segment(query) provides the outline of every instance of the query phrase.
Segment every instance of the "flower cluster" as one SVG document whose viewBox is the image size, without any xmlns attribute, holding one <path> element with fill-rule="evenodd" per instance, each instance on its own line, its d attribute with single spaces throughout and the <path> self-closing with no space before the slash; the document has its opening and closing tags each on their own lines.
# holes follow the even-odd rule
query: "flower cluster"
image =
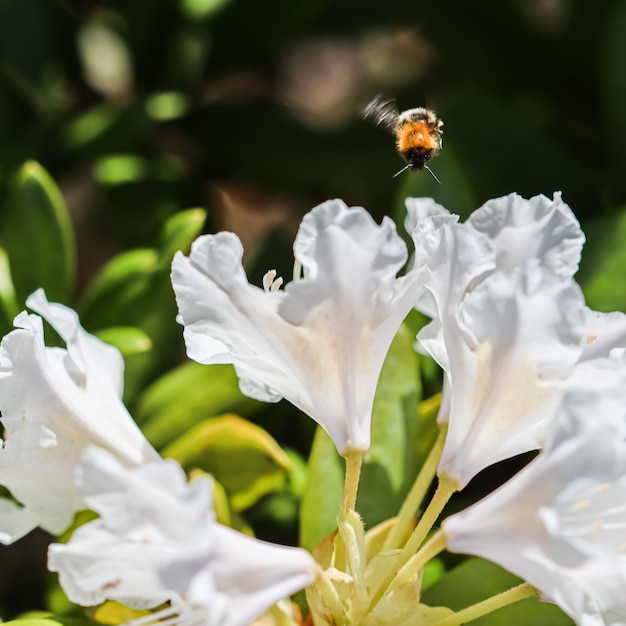
<svg viewBox="0 0 626 626">
<path fill-rule="evenodd" d="M 143 435 L 122 404 L 123 363 L 120 352 L 81 329 L 76 313 L 64 306 L 49 303 L 41 290 L 27 299 L 27 305 L 41 316 L 22 313 L 15 320 L 16 329 L 3 338 L 0 348 L 0 398 L 5 438 L 0 454 L 0 484 L 9 489 L 13 498 L 0 501 L 0 541 L 10 544 L 37 526 L 57 535 L 68 529 L 76 512 L 89 508 L 101 517 L 76 529 L 68 544 L 53 544 L 49 551 L 49 569 L 56 572 L 69 599 L 82 606 L 94 606 L 111 599 L 134 609 L 166 608 L 144 618 L 149 624 L 167 618 L 190 625 L 242 626 L 250 623 L 276 602 L 313 582 L 319 567 L 305 550 L 261 542 L 217 523 L 213 514 L 211 483 L 200 478 L 189 483 L 178 463 L 161 459 Z M 66 344 L 66 348 L 45 347 L 42 317 L 48 321 Z"/>
<path fill-rule="evenodd" d="M 618 626 L 626 621 L 626 314 L 590 311 L 575 279 L 585 235 L 560 194 L 526 200 L 514 194 L 487 202 L 464 223 L 430 199 L 408 199 L 405 226 L 413 241 L 411 255 L 391 220 L 376 224 L 364 209 L 333 200 L 318 206 L 304 217 L 294 244 L 295 278 L 283 288 L 274 271 L 267 272 L 261 289 L 249 284 L 242 264 L 243 246 L 232 232 L 201 236 L 186 257 L 179 252 L 173 260 L 172 279 L 189 358 L 204 364 L 233 364 L 243 393 L 269 403 L 285 398 L 324 428 L 346 461 L 345 492 L 335 531 L 312 552 L 260 541 L 218 523 L 213 508 L 213 485 L 207 475 L 188 480 L 178 463 L 162 459 L 143 436 L 121 402 L 123 364 L 119 353 L 82 329 L 74 312 L 36 292 L 26 302 L 38 315 L 20 314 L 0 346 L 0 407 L 6 439 L 0 452 L 0 481 L 14 498 L 0 500 L 0 541 L 10 543 L 38 526 L 58 535 L 69 527 L 76 512 L 88 508 L 99 517 L 75 529 L 68 543 L 51 545 L 48 562 L 71 601 L 86 607 L 113 600 L 145 614 L 135 624 L 248 626 L 264 614 L 271 624 L 300 625 L 299 613 L 280 600 L 306 587 L 310 624 L 328 625 L 456 626 L 531 594 L 556 604 L 580 626 Z M 433 358 L 443 371 L 443 392 L 437 420 L 440 435 L 396 518 L 367 533 L 355 506 L 361 463 L 369 444 L 376 384 L 393 338 L 412 308 L 432 318 L 417 334 L 416 349 Z M 425 564 L 445 549 L 491 560 L 527 581 L 509 594 L 458 612 L 421 603 L 421 584 Z M 538 451 L 533 461 L 493 493 L 463 511 L 444 518 L 440 530 L 433 530 L 449 498 L 490 465 L 529 451 Z M 49 348 L 44 345 L 42 316 L 56 329 L 67 348 Z M 416 522 L 415 515 L 432 480 L 438 488 Z"/>
</svg>

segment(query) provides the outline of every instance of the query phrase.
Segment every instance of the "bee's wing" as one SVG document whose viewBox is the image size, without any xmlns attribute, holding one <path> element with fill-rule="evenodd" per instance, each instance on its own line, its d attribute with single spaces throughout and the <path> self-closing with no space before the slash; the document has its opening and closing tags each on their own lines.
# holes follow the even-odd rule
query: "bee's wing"
<svg viewBox="0 0 626 626">
<path fill-rule="evenodd" d="M 393 131 L 394 130 L 399 116 L 399 112 L 394 98 L 386 98 L 383 94 L 377 94 L 363 110 L 363 117 L 373 119 L 377 124 L 386 126 Z"/>
</svg>

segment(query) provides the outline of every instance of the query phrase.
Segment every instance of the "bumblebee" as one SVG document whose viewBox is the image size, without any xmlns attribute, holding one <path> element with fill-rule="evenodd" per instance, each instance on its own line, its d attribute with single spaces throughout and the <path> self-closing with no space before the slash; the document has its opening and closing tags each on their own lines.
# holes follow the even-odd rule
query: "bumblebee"
<svg viewBox="0 0 626 626">
<path fill-rule="evenodd" d="M 394 133 L 396 140 L 396 149 L 408 164 L 397 172 L 394 177 L 408 169 L 415 171 L 426 169 L 438 183 L 441 183 L 426 163 L 437 155 L 443 146 L 442 129 L 443 123 L 433 111 L 422 107 L 414 108 L 401 112 L 398 109 L 394 99 L 386 99 L 379 94 L 368 104 L 363 113 L 364 118 L 372 118 L 377 124 L 386 126 Z"/>
</svg>

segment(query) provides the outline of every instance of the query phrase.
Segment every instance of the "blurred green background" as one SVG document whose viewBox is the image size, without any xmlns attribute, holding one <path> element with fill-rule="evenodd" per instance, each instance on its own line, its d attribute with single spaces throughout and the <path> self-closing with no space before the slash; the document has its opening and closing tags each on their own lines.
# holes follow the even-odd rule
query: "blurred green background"
<svg viewBox="0 0 626 626">
<path fill-rule="evenodd" d="M 464 217 L 488 199 L 515 191 L 527 197 L 561 190 L 589 236 L 579 277 L 592 308 L 626 310 L 626 3 L 622 1 L 540 0 L 457 2 L 322 0 L 0 0 L 0 238 L 8 254 L 15 290 L 0 285 L 4 307 L 0 322 L 4 334 L 32 282 L 45 274 L 34 235 L 23 229 L 24 175 L 46 187 L 45 172 L 22 164 L 37 160 L 57 183 L 75 231 L 76 254 L 42 223 L 44 253 L 63 245 L 68 273 L 55 298 L 77 308 L 86 328 L 127 347 L 126 403 L 160 449 L 195 423 L 199 411 L 214 415 L 234 410 L 255 420 L 301 459 L 307 456 L 315 428 L 288 406 L 271 407 L 271 413 L 235 394 L 233 380 L 212 383 L 196 370 L 173 370 L 180 380 L 166 376 L 185 358 L 168 275 L 170 256 L 202 231 L 235 230 L 245 244 L 248 274 L 257 284 L 268 267 L 290 276 L 292 240 L 302 214 L 332 196 L 366 208 L 378 219 L 387 213 L 401 225 L 406 195 L 429 195 Z M 430 165 L 442 182 L 441 186 L 425 173 L 393 175 L 402 165 L 388 132 L 361 119 L 362 106 L 379 91 L 397 97 L 400 108 L 428 105 L 444 120 L 444 150 Z M 40 603 L 38 581 L 46 538 L 34 536 L 1 551 L 0 608 L 8 615 Z M 192 385 L 199 391 L 182 408 L 171 391 Z M 287 537 L 293 538 L 294 501 L 284 500 Z M 263 528 L 263 509 L 251 521 Z M 178 430 L 171 432 L 172 415 L 179 415 Z M 144 339 L 151 352 L 137 347 Z"/>
<path fill-rule="evenodd" d="M 405 194 L 433 195 L 453 211 L 465 215 L 489 198 L 515 191 L 526 196 L 560 190 L 588 230 L 594 230 L 598 221 L 615 219 L 626 198 L 626 6 L 620 1 L 547 0 L 485 1 L 476 3 L 400 1 L 396 2 L 308 0 L 131 0 L 116 2 L 57 0 L 1 0 L 0 5 L 0 176 L 4 187 L 13 170 L 29 159 L 37 160 L 58 180 L 78 233 L 79 274 L 75 296 L 107 258 L 122 248 L 151 245 L 167 218 L 185 207 L 200 206 L 209 209 L 208 230 L 228 228 L 239 232 L 253 258 L 279 224 L 293 232 L 303 212 L 331 197 L 341 197 L 349 204 L 361 204 L 378 217 L 388 213 L 400 218 Z M 431 165 L 443 183 L 440 187 L 428 175 L 406 173 L 395 180 L 391 178 L 401 165 L 388 132 L 360 119 L 360 110 L 373 94 L 382 91 L 397 97 L 400 108 L 425 105 L 435 109 L 445 122 L 444 151 Z"/>
</svg>

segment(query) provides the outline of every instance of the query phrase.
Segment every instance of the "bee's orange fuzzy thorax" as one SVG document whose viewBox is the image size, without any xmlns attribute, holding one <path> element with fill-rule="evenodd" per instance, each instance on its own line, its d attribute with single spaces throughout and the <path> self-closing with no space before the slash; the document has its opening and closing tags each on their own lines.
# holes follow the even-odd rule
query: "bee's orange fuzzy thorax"
<svg viewBox="0 0 626 626">
<path fill-rule="evenodd" d="M 397 150 L 401 153 L 411 149 L 432 150 L 438 150 L 440 146 L 439 141 L 432 128 L 427 122 L 420 121 L 414 122 L 406 122 L 397 130 Z"/>
</svg>

